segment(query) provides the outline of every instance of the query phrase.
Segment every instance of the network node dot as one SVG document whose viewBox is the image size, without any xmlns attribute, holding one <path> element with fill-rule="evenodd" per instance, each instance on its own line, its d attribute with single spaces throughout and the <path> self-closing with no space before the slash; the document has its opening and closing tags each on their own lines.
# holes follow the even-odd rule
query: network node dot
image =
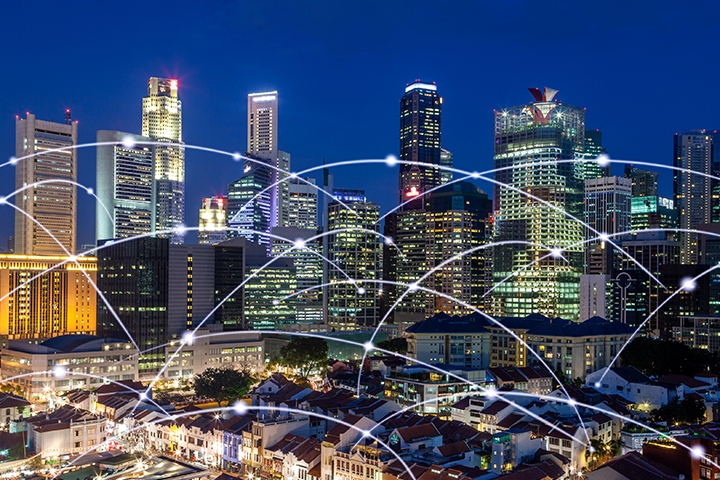
<svg viewBox="0 0 720 480">
<path fill-rule="evenodd" d="M 236 413 L 240 415 L 244 415 L 248 410 L 248 405 L 241 400 L 239 401 L 238 401 L 233 405 L 233 409 Z"/>
<path fill-rule="evenodd" d="M 604 242 L 608 242 L 609 241 L 609 237 L 607 233 L 600 233 L 599 235 L 599 239 Z"/>
<path fill-rule="evenodd" d="M 94 194 L 94 190 L 91 188 L 87 188 L 86 190 L 89 195 L 93 195 Z"/>
<path fill-rule="evenodd" d="M 683 278 L 681 281 L 681 286 L 682 290 L 684 290 L 688 292 L 690 292 L 695 290 L 697 286 L 695 280 L 691 278 Z"/>
<path fill-rule="evenodd" d="M 358 293 L 358 294 L 362 295 L 366 293 L 366 289 L 362 287 L 360 287 L 360 289 L 359 287 L 357 291 Z"/>
<path fill-rule="evenodd" d="M 239 161 L 241 160 L 241 156 L 240 153 L 236 152 L 232 155 L 232 157 L 235 161 Z"/>
<path fill-rule="evenodd" d="M 305 240 L 301 238 L 298 238 L 294 240 L 294 246 L 295 248 L 300 249 L 304 248 L 306 244 Z"/>
<path fill-rule="evenodd" d="M 703 458 L 705 453 L 705 451 L 703 447 L 698 445 L 691 448 L 691 455 L 695 458 Z"/>
<path fill-rule="evenodd" d="M 18 160 L 16 157 L 12 156 L 9 160 L 10 164 L 14 165 L 17 164 Z"/>
<path fill-rule="evenodd" d="M 476 172 L 473 172 L 471 175 L 471 176 L 473 179 L 477 179 L 480 178 L 480 173 Z"/>
<path fill-rule="evenodd" d="M 594 388 L 599 388 L 601 387 L 601 383 L 599 382 L 595 382 L 594 386 L 596 387 Z"/>
<path fill-rule="evenodd" d="M 296 178 L 298 177 L 297 173 L 293 172 L 292 171 L 289 175 L 290 178 Z"/>
<path fill-rule="evenodd" d="M 77 260 L 77 256 L 75 255 L 71 255 L 68 257 L 68 261 L 71 262 L 76 262 Z"/>
<path fill-rule="evenodd" d="M 599 166 L 604 167 L 610 164 L 610 157 L 606 154 L 602 154 L 598 156 L 596 160 Z"/>
<path fill-rule="evenodd" d="M 279 305 L 280 301 L 276 299 L 275 298 L 272 302 L 273 305 Z"/>
<path fill-rule="evenodd" d="M 191 344 L 194 340 L 194 336 L 192 332 L 190 331 L 186 331 L 182 336 L 183 343 L 187 345 Z"/>
<path fill-rule="evenodd" d="M 418 289 L 419 285 L 417 283 L 413 283 L 408 286 L 408 287 L 410 291 L 416 291 Z"/>
<path fill-rule="evenodd" d="M 393 155 L 388 155 L 385 160 L 386 164 L 391 167 L 396 165 L 398 162 L 398 158 Z"/>
<path fill-rule="evenodd" d="M 561 258 L 563 253 L 562 249 L 558 248 L 552 248 L 550 251 L 551 256 L 554 258 Z"/>
<path fill-rule="evenodd" d="M 122 142 L 123 147 L 130 149 L 134 147 L 135 147 L 136 143 L 135 139 L 130 135 L 126 135 L 128 136 L 123 137 Z"/>
<path fill-rule="evenodd" d="M 67 368 L 62 365 L 57 365 L 53 367 L 52 372 L 53 376 L 56 378 L 64 378 L 67 374 Z"/>
<path fill-rule="evenodd" d="M 6 197 L 0 197 L 0 205 L 3 205 L 7 203 L 7 201 Z"/>
<path fill-rule="evenodd" d="M 386 237 L 384 241 L 385 244 L 388 245 L 393 245 L 394 243 L 393 239 L 390 237 Z"/>
<path fill-rule="evenodd" d="M 374 349 L 375 347 L 372 342 L 368 341 L 369 342 L 365 342 L 363 346 L 364 346 L 365 351 L 369 351 L 368 352 Z"/>
</svg>

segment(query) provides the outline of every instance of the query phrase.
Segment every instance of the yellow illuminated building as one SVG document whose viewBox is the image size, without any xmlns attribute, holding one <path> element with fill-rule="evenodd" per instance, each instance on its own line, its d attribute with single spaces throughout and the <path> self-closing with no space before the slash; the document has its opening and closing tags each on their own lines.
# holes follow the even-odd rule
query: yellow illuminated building
<svg viewBox="0 0 720 480">
<path fill-rule="evenodd" d="M 5 339 L 15 340 L 22 339 L 42 339 L 62 335 L 79 333 L 94 334 L 96 330 L 96 292 L 94 287 L 97 270 L 97 258 L 91 257 L 44 256 L 0 254 L 0 335 Z"/>
</svg>

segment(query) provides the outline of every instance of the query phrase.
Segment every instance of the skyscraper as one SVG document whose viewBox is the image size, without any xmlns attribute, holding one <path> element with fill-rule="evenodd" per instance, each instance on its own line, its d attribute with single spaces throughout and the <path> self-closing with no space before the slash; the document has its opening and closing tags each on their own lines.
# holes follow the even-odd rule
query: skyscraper
<svg viewBox="0 0 720 480">
<path fill-rule="evenodd" d="M 176 229 L 184 224 L 185 168 L 185 152 L 183 147 L 176 145 L 156 145 L 155 150 L 155 174 L 156 231 L 172 231 L 172 233 L 162 233 L 161 237 L 171 238 L 172 243 L 183 243 L 183 234 Z M 161 143 L 182 143 L 182 103 L 178 97 L 178 80 L 152 77 L 148 81 L 148 96 L 143 98 L 142 107 L 142 135 Z"/>
<path fill-rule="evenodd" d="M 534 313 L 576 320 L 579 314 L 579 283 L 583 262 L 583 229 L 581 224 L 566 214 L 581 220 L 583 195 L 582 168 L 578 172 L 576 162 L 556 162 L 560 160 L 582 159 L 584 155 L 585 113 L 584 109 L 566 105 L 555 99 L 558 90 L 547 88 L 543 90 L 530 89 L 535 101 L 495 112 L 495 167 L 500 170 L 494 175 L 499 184 L 495 186 L 495 242 L 528 241 L 528 245 L 506 244 L 497 246 L 493 252 L 493 281 L 494 285 L 493 310 L 496 315 L 522 317 Z"/>
<path fill-rule="evenodd" d="M 609 235 L 613 242 L 619 244 L 622 239 L 614 234 L 630 231 L 631 201 L 632 191 L 631 180 L 626 178 L 613 176 L 585 180 L 585 222 L 598 232 Z M 597 238 L 598 234 L 585 227 L 586 250 L 585 273 L 593 275 L 610 275 L 613 269 L 619 268 L 622 254 L 606 241 Z"/>
<path fill-rule="evenodd" d="M 413 284 L 427 268 L 428 233 L 426 229 L 425 193 L 443 183 L 443 172 L 438 168 L 427 166 L 452 163 L 452 154 L 441 152 L 441 125 L 442 99 L 438 93 L 436 85 L 417 80 L 405 88 L 405 92 L 400 101 L 400 159 L 408 163 L 400 164 L 399 181 L 399 202 L 405 204 L 396 212 L 386 218 L 385 235 L 393 239 L 394 245 L 384 250 L 388 257 L 384 264 L 384 279 L 408 285 Z M 424 319 L 430 299 L 427 293 L 420 289 L 410 291 L 405 287 L 386 285 L 387 303 L 391 305 L 399 300 L 392 315 L 396 323 L 412 323 Z"/>
<path fill-rule="evenodd" d="M 288 226 L 289 198 L 289 187 L 287 182 L 278 183 L 287 178 L 289 174 L 281 172 L 288 172 L 290 168 L 290 154 L 278 149 L 278 95 L 276 90 L 271 92 L 253 93 L 248 95 L 247 142 L 247 153 L 251 154 L 272 166 L 271 191 L 272 207 L 271 226 Z M 251 165 L 246 162 L 246 168 Z"/>
<path fill-rule="evenodd" d="M 342 200 L 351 210 L 338 202 L 329 203 L 328 211 L 329 250 L 326 255 L 333 264 L 328 266 L 328 279 L 327 320 L 328 326 L 338 331 L 349 330 L 375 325 L 378 320 L 378 296 L 382 290 L 378 282 L 365 282 L 364 280 L 379 280 L 382 266 L 381 254 L 382 249 L 379 235 L 371 232 L 379 232 L 379 208 L 375 203 L 351 199 L 346 196 Z"/>
<path fill-rule="evenodd" d="M 36 255 L 64 255 L 76 253 L 76 237 L 77 187 L 71 182 L 77 182 L 77 151 L 72 147 L 78 143 L 78 122 L 70 120 L 70 111 L 68 110 L 65 124 L 36 120 L 35 115 L 28 113 L 25 119 L 16 117 L 16 158 L 20 159 L 16 165 L 16 189 L 26 188 L 15 196 L 15 205 L 24 212 L 15 211 L 15 252 L 19 254 Z"/>
<path fill-rule="evenodd" d="M 138 143 L 152 141 L 150 138 L 116 131 L 101 130 L 97 132 L 97 142 L 101 144 L 96 149 L 96 193 L 100 202 L 96 205 L 96 241 L 147 234 L 155 231 L 155 189 L 156 185 L 154 176 L 155 164 L 155 149 L 153 145 Z"/>
<path fill-rule="evenodd" d="M 589 159 L 595 159 L 602 154 L 606 154 L 607 150 L 602 146 L 602 132 L 596 129 L 594 130 L 586 130 L 585 133 L 584 158 Z M 596 162 L 585 162 L 582 167 L 584 171 L 583 178 L 588 179 L 599 178 L 605 176 L 610 176 L 610 165 L 602 167 Z"/>
<path fill-rule="evenodd" d="M 440 166 L 448 168 L 453 168 L 453 153 L 443 148 L 441 148 L 440 161 Z M 452 171 L 446 169 L 442 169 L 440 173 L 441 177 L 441 184 L 445 184 L 452 181 L 454 175 Z"/>
<path fill-rule="evenodd" d="M 712 180 L 704 175 L 690 174 L 688 170 L 704 174 L 712 174 L 714 139 L 713 134 L 704 130 L 696 130 L 674 135 L 674 166 L 685 170 L 674 170 L 674 194 L 675 206 L 678 210 L 679 224 L 680 229 L 695 229 L 702 224 L 710 223 L 712 219 Z M 681 245 L 681 263 L 686 264 L 697 264 L 699 252 L 698 247 L 698 234 L 680 231 Z"/>
<path fill-rule="evenodd" d="M 430 84 L 417 80 L 405 88 L 405 92 L 400 102 L 400 160 L 413 163 L 400 165 L 399 192 L 399 200 L 403 202 L 440 184 L 441 180 L 441 174 L 439 169 L 417 164 L 419 163 L 439 165 L 441 160 L 441 120 L 442 100 L 437 91 L 437 87 L 434 83 Z M 422 202 L 410 202 L 413 206 L 422 207 Z"/>
<path fill-rule="evenodd" d="M 289 202 L 287 226 L 295 228 L 317 230 L 318 226 L 318 190 L 315 186 L 315 179 L 311 178 L 300 179 L 295 177 L 289 181 Z"/>
<path fill-rule="evenodd" d="M 227 221 L 228 229 L 227 238 L 244 237 L 252 242 L 268 246 L 270 245 L 270 239 L 268 235 L 272 227 L 272 192 L 270 187 L 273 176 L 273 170 L 266 164 L 258 161 L 254 164 L 246 164 L 244 176 L 228 185 L 228 214 Z"/>
<path fill-rule="evenodd" d="M 487 194 L 469 182 L 459 182 L 439 188 L 430 194 L 426 201 L 426 229 L 429 233 L 428 238 L 427 261 L 426 272 L 438 268 L 423 284 L 447 296 L 435 295 L 428 295 L 426 315 L 430 316 L 441 312 L 453 315 L 473 314 L 473 309 L 453 300 L 456 299 L 476 308 L 484 309 L 485 300 L 483 296 L 489 288 L 486 272 L 489 267 L 489 250 L 479 248 L 486 242 L 490 229 L 487 225 L 487 221 L 492 212 L 492 203 Z"/>
<path fill-rule="evenodd" d="M 199 214 L 198 243 L 210 245 L 216 244 L 225 241 L 227 237 L 226 229 L 227 225 L 228 198 L 221 196 L 214 196 L 202 199 L 202 205 Z"/>
</svg>

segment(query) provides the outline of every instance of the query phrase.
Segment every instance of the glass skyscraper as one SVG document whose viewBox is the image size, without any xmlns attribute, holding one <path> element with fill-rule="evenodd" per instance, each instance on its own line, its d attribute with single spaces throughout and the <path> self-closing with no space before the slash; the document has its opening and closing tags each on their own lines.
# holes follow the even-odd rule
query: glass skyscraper
<svg viewBox="0 0 720 480">
<path fill-rule="evenodd" d="M 498 316 L 526 316 L 533 313 L 576 320 L 579 314 L 579 282 L 583 264 L 583 226 L 569 215 L 582 220 L 583 182 L 584 172 L 579 163 L 558 161 L 584 158 L 585 131 L 585 112 L 582 108 L 566 105 L 555 99 L 557 90 L 546 88 L 542 90 L 530 89 L 535 101 L 495 112 L 495 168 L 500 170 L 494 175 L 499 184 L 495 186 L 495 242 L 525 240 L 528 245 L 508 244 L 496 246 L 493 252 L 493 311 Z"/>
</svg>

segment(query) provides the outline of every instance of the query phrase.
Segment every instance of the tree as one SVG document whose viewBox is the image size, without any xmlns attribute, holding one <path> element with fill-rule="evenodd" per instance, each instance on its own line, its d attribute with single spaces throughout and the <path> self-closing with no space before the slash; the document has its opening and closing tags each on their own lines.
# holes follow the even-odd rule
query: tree
<svg viewBox="0 0 720 480">
<path fill-rule="evenodd" d="M 656 410 L 655 415 L 657 419 L 666 421 L 671 424 L 676 423 L 700 423 L 705 419 L 706 408 L 703 400 L 690 398 L 685 398 L 681 401 L 676 396 L 672 401 Z"/>
<path fill-rule="evenodd" d="M 290 342 L 281 348 L 280 353 L 283 365 L 297 371 L 297 378 L 306 382 L 311 373 L 327 363 L 329 350 L 327 342 L 324 339 L 315 337 L 294 337 Z"/>
<path fill-rule="evenodd" d="M 9 458 L 14 460 L 18 459 L 25 458 L 25 446 L 22 442 L 14 445 L 9 449 L 8 454 Z"/>
<path fill-rule="evenodd" d="M 407 338 L 402 337 L 398 337 L 393 339 L 379 342 L 376 346 L 380 349 L 386 350 L 401 354 L 406 354 L 408 350 L 408 345 Z"/>
<path fill-rule="evenodd" d="M 224 401 L 230 404 L 247 395 L 256 380 L 250 371 L 246 370 L 238 370 L 228 367 L 226 368 L 209 368 L 197 375 L 193 379 L 193 388 L 196 395 L 211 398 L 218 402 L 219 408 Z"/>
</svg>

